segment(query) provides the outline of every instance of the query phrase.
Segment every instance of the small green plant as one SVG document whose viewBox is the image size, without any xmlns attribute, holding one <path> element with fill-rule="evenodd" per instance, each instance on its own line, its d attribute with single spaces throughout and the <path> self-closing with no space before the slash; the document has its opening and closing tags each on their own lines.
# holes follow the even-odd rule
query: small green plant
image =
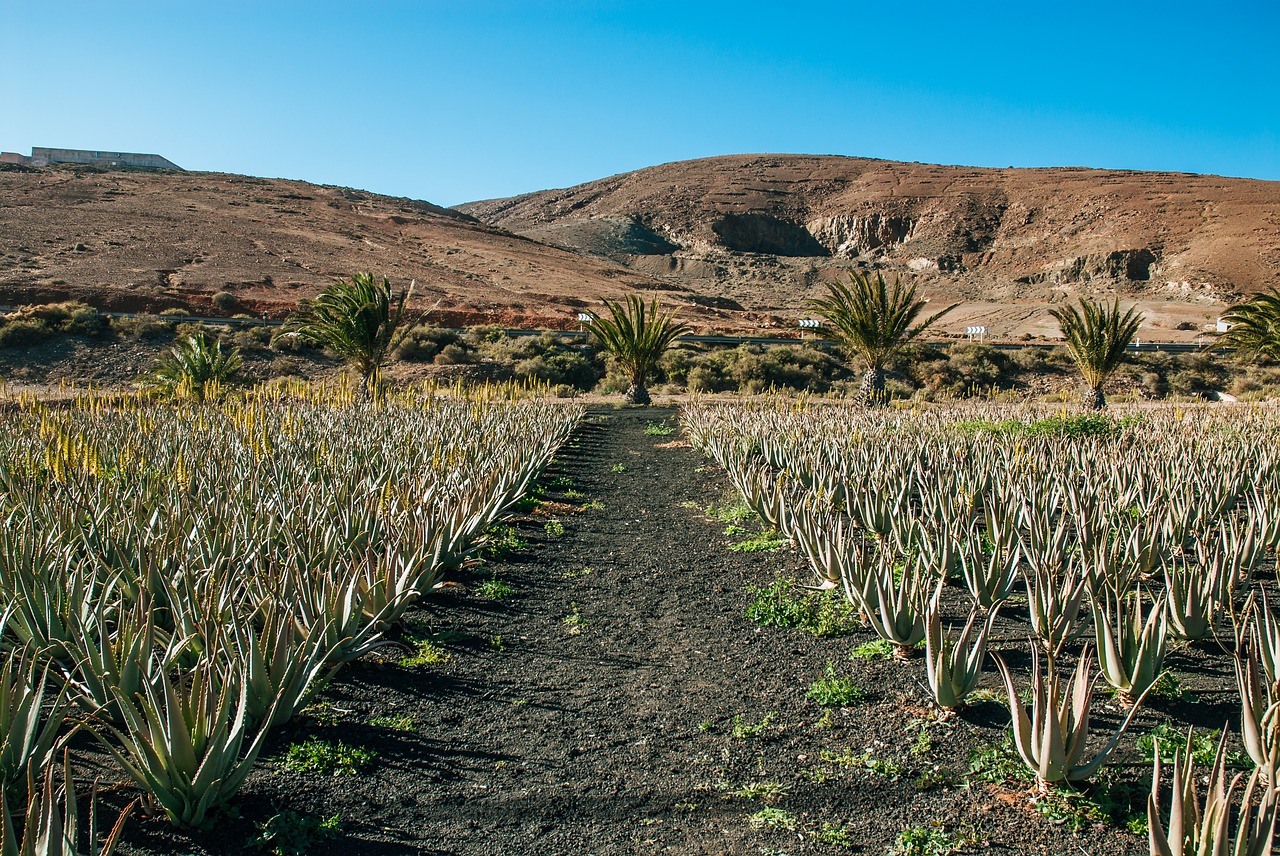
<svg viewBox="0 0 1280 856">
<path fill-rule="evenodd" d="M 617 463 L 611 466 L 611 472 L 620 474 L 628 472 L 629 468 L 625 464 L 621 463 Z"/>
<path fill-rule="evenodd" d="M 529 546 L 527 542 L 520 538 L 517 529 L 510 525 L 495 525 L 489 529 L 485 536 L 485 540 L 480 552 L 481 558 L 493 561 L 501 561 L 513 555 L 527 550 Z"/>
<path fill-rule="evenodd" d="M 699 733 L 709 733 L 715 729 L 715 724 L 709 720 L 704 720 L 698 723 L 697 729 Z"/>
<path fill-rule="evenodd" d="M 564 491 L 563 496 L 565 500 L 572 500 L 581 499 L 586 495 L 575 489 L 569 489 Z"/>
<path fill-rule="evenodd" d="M 562 475 L 551 479 L 546 483 L 548 488 L 562 490 L 572 489 L 575 483 L 571 477 Z"/>
<path fill-rule="evenodd" d="M 251 842 L 255 848 L 277 856 L 306 856 L 315 852 L 321 843 L 335 838 L 342 832 L 339 815 L 321 819 L 305 816 L 293 811 L 286 811 L 274 815 L 257 826 L 259 835 Z"/>
<path fill-rule="evenodd" d="M 958 850 L 959 843 L 939 825 L 929 827 L 908 827 L 900 832 L 895 842 L 888 852 L 888 856 L 946 856 Z"/>
<path fill-rule="evenodd" d="M 1026 783 L 1032 781 L 1032 776 L 1018 755 L 1011 737 L 1007 737 L 1000 743 L 991 745 L 983 749 L 974 750 L 969 757 L 967 780 L 1000 785 L 1012 783 Z"/>
<path fill-rule="evenodd" d="M 597 510 L 601 510 L 605 509 L 605 504 L 597 499 L 592 499 L 583 504 L 579 507 L 581 511 Z"/>
<path fill-rule="evenodd" d="M 853 840 L 849 829 L 845 826 L 826 821 L 818 831 L 811 833 L 812 837 L 819 843 L 835 847 L 846 848 L 852 848 Z"/>
<path fill-rule="evenodd" d="M 1177 755 L 1185 751 L 1188 738 L 1182 729 L 1169 722 L 1165 722 L 1156 726 L 1149 732 L 1140 736 L 1135 745 L 1145 762 L 1153 762 L 1157 743 L 1161 748 L 1161 763 L 1172 766 Z M 1191 759 L 1195 764 L 1209 766 L 1213 765 L 1221 735 L 1220 729 L 1205 731 L 1194 731 L 1190 736 Z M 1230 767 L 1243 767 L 1247 766 L 1245 755 L 1237 750 L 1224 754 L 1226 765 Z"/>
<path fill-rule="evenodd" d="M 831 729 L 835 727 L 835 713 L 833 709 L 829 708 L 825 708 L 819 718 L 814 724 L 815 728 L 826 730 Z"/>
<path fill-rule="evenodd" d="M 786 796 L 788 792 L 785 786 L 777 782 L 763 781 L 747 784 L 729 794 L 730 796 L 748 799 L 763 799 L 767 800 L 776 799 Z"/>
<path fill-rule="evenodd" d="M 805 696 L 825 707 L 846 707 L 866 700 L 867 694 L 850 679 L 837 677 L 833 663 L 829 661 L 826 666 L 825 673 L 826 677 L 812 683 Z"/>
<path fill-rule="evenodd" d="M 497 578 L 493 577 L 482 582 L 475 589 L 475 593 L 480 597 L 492 600 L 501 600 L 512 596 L 517 592 L 513 587 Z"/>
<path fill-rule="evenodd" d="M 501 635 L 495 635 L 489 638 L 488 643 L 491 650 L 500 653 L 506 650 L 506 648 Z"/>
<path fill-rule="evenodd" d="M 371 765 L 376 758 L 376 754 L 370 750 L 351 746 L 340 741 L 326 741 L 312 737 L 301 743 L 294 743 L 289 746 L 284 763 L 286 769 L 296 772 L 318 773 L 324 775 L 356 775 Z"/>
<path fill-rule="evenodd" d="M 666 419 L 660 422 L 648 421 L 643 434 L 655 436 L 667 436 L 673 433 L 675 429 L 669 425 Z"/>
<path fill-rule="evenodd" d="M 557 518 L 553 517 L 544 524 L 544 530 L 548 537 L 555 538 L 563 537 L 566 533 L 566 529 L 562 522 Z"/>
<path fill-rule="evenodd" d="M 373 727 L 397 731 L 408 732 L 414 730 L 414 724 L 412 719 L 406 715 L 388 715 L 371 718 L 369 724 Z"/>
<path fill-rule="evenodd" d="M 398 662 L 399 667 L 412 668 L 442 664 L 448 661 L 450 654 L 430 639 L 421 639 L 417 644 L 414 654 L 401 658 Z"/>
<path fill-rule="evenodd" d="M 329 727 L 337 725 L 343 713 L 348 712 L 337 708 L 331 701 L 318 701 L 308 706 L 299 712 L 298 716 L 313 720 L 317 725 Z"/>
<path fill-rule="evenodd" d="M 750 586 L 747 591 L 752 600 L 744 616 L 763 626 L 802 628 L 819 637 L 840 636 L 852 631 L 858 624 L 858 611 L 842 594 L 835 591 L 803 591 L 793 580 L 782 578 L 765 587 Z"/>
<path fill-rule="evenodd" d="M 720 503 L 712 503 L 701 509 L 703 514 L 713 520 L 727 524 L 741 524 L 756 517 L 755 513 L 735 491 Z M 687 507 L 696 509 L 700 507 L 695 503 L 689 503 Z"/>
<path fill-rule="evenodd" d="M 749 817 L 749 824 L 756 829 L 779 829 L 793 832 L 797 827 L 798 822 L 795 815 L 783 809 L 767 806 Z"/>
<path fill-rule="evenodd" d="M 949 788 L 955 784 L 952 774 L 940 766 L 936 765 L 918 774 L 913 783 L 914 789 L 918 792 L 926 792 L 943 788 Z"/>
<path fill-rule="evenodd" d="M 593 573 L 593 569 L 589 567 L 584 567 L 580 569 L 564 571 L 561 575 L 561 579 L 574 579 L 588 576 Z"/>
<path fill-rule="evenodd" d="M 782 538 L 775 529 L 770 528 L 761 531 L 741 541 L 729 545 L 728 549 L 735 552 L 753 553 L 758 552 L 774 552 L 786 545 L 786 539 Z"/>
<path fill-rule="evenodd" d="M 746 722 L 741 714 L 736 714 L 731 721 L 731 736 L 736 739 L 748 739 L 756 737 L 768 729 L 775 717 L 775 713 L 768 713 L 759 724 L 751 724 Z"/>
<path fill-rule="evenodd" d="M 568 627 L 570 635 L 580 635 L 586 627 L 588 623 L 581 613 L 576 602 L 571 602 L 571 612 L 562 620 L 563 624 Z"/>
<path fill-rule="evenodd" d="M 851 659 L 857 659 L 871 661 L 884 660 L 892 657 L 894 652 L 892 644 L 885 639 L 878 639 L 855 646 L 850 653 Z"/>
</svg>

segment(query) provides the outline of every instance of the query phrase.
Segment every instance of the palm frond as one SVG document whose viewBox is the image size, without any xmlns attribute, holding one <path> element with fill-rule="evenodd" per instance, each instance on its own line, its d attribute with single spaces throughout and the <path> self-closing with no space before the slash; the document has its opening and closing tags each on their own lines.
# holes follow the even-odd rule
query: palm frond
<svg viewBox="0 0 1280 856">
<path fill-rule="evenodd" d="M 625 301 L 616 302 L 605 299 L 601 300 L 610 317 L 597 316 L 586 325 L 589 332 L 598 338 L 607 352 L 611 354 L 635 386 L 643 386 L 662 355 L 676 338 L 688 331 L 688 324 L 675 320 L 676 310 L 660 311 L 656 297 L 647 307 L 641 297 L 633 294 L 626 297 Z"/>
<path fill-rule="evenodd" d="M 376 280 L 370 273 L 357 273 L 348 280 L 333 283 L 313 300 L 301 300 L 303 308 L 286 322 L 282 335 L 295 335 L 310 344 L 325 348 L 355 368 L 360 375 L 366 391 L 371 391 L 383 363 L 407 330 L 404 324 L 406 302 L 413 289 L 413 284 L 396 296 L 387 277 Z"/>
<path fill-rule="evenodd" d="M 1231 308 L 1223 318 L 1230 326 L 1225 334 L 1218 340 L 1217 347 L 1231 347 L 1241 350 L 1254 359 L 1280 360 L 1280 289 L 1273 288 L 1270 292 L 1259 294 L 1247 301 Z"/>
<path fill-rule="evenodd" d="M 822 328 L 824 336 L 866 362 L 869 368 L 881 368 L 898 349 L 918 336 L 959 304 L 953 304 L 932 315 L 916 326 L 912 326 L 927 304 L 927 300 L 917 298 L 918 290 L 916 285 L 905 286 L 897 279 L 890 290 L 881 274 L 877 274 L 874 282 L 865 274 L 852 272 L 848 283 L 831 283 L 826 297 L 810 300 L 810 307 L 827 321 L 829 326 Z"/>
<path fill-rule="evenodd" d="M 1062 310 L 1050 310 L 1050 314 L 1058 321 L 1068 349 L 1089 388 L 1098 389 L 1123 360 L 1126 348 L 1137 333 L 1143 317 L 1135 305 L 1121 314 L 1118 297 L 1110 307 L 1081 298 L 1080 309 L 1069 306 Z"/>
<path fill-rule="evenodd" d="M 239 349 L 233 348 L 229 351 L 223 351 L 221 342 L 215 340 L 212 344 L 202 335 L 187 335 L 178 340 L 168 353 L 157 360 L 156 368 L 145 386 L 169 394 L 185 395 L 201 401 L 219 385 L 224 384 L 233 378 L 243 363 Z"/>
</svg>

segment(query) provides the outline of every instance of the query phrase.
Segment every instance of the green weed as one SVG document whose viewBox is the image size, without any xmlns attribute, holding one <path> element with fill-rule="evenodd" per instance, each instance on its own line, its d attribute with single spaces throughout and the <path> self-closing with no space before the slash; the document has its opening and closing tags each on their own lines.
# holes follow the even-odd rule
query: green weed
<svg viewBox="0 0 1280 856">
<path fill-rule="evenodd" d="M 793 580 L 779 579 L 767 587 L 750 586 L 747 591 L 752 600 L 744 616 L 762 626 L 795 627 L 806 629 L 820 638 L 847 634 L 858 626 L 858 613 L 843 595 L 835 590 L 821 591 L 804 591 Z"/>
<path fill-rule="evenodd" d="M 325 819 L 312 818 L 293 811 L 286 811 L 277 814 L 257 825 L 258 836 L 251 841 L 252 846 L 275 856 L 306 856 L 315 852 L 322 843 L 336 838 L 341 833 L 341 823 L 337 814 Z"/>
<path fill-rule="evenodd" d="M 506 583 L 494 577 L 479 584 L 475 589 L 475 593 L 482 598 L 493 600 L 501 600 L 512 596 L 517 592 L 514 588 Z"/>
<path fill-rule="evenodd" d="M 745 722 L 741 714 L 736 714 L 731 721 L 731 736 L 736 739 L 748 739 L 753 738 L 764 732 L 772 723 L 775 713 L 768 713 L 759 724 L 750 724 Z"/>
<path fill-rule="evenodd" d="M 825 678 L 813 682 L 805 696 L 825 707 L 846 707 L 866 700 L 867 696 L 866 692 L 858 687 L 851 679 L 838 677 L 833 663 L 829 661 L 826 665 Z"/>
<path fill-rule="evenodd" d="M 388 715 L 371 718 L 369 722 L 371 726 L 390 730 L 407 732 L 414 730 L 414 724 L 412 719 L 406 715 Z"/>
<path fill-rule="evenodd" d="M 544 524 L 544 530 L 548 537 L 555 538 L 563 537 L 566 533 L 566 529 L 562 522 L 557 518 L 553 517 Z"/>
<path fill-rule="evenodd" d="M 758 552 L 774 552 L 786 545 L 786 539 L 781 538 L 777 530 L 770 528 L 761 531 L 739 542 L 729 545 L 728 549 L 735 552 L 753 553 Z"/>
<path fill-rule="evenodd" d="M 780 829 L 788 831 L 795 831 L 798 822 L 795 815 L 783 809 L 767 807 L 750 816 L 749 823 L 754 829 Z"/>
<path fill-rule="evenodd" d="M 430 639 L 423 639 L 417 643 L 415 654 L 400 659 L 398 663 L 401 667 L 410 668 L 447 663 L 450 654 Z"/>
<path fill-rule="evenodd" d="M 325 741 L 312 737 L 302 743 L 294 743 L 289 746 L 284 763 L 286 769 L 297 772 L 317 773 L 324 775 L 356 775 L 370 766 L 377 757 L 373 751 L 351 746 L 340 741 Z"/>
<path fill-rule="evenodd" d="M 514 526 L 506 525 L 496 525 L 489 529 L 485 536 L 485 541 L 478 554 L 484 559 L 494 561 L 501 561 L 513 555 L 527 550 L 529 546 L 527 542 L 520 538 L 517 530 Z"/>
</svg>

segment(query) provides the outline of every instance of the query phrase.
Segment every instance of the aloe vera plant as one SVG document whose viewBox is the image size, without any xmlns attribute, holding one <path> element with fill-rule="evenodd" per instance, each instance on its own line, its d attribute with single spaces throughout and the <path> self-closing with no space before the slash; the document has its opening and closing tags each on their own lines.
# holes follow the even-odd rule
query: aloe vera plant
<svg viewBox="0 0 1280 856">
<path fill-rule="evenodd" d="M 913 656 L 917 645 L 925 638 L 925 616 L 928 594 L 935 582 L 921 566 L 914 562 L 904 562 L 897 567 L 883 556 L 874 565 L 869 577 L 869 583 L 864 591 L 859 591 L 846 582 L 846 591 L 855 605 L 859 606 L 872 629 L 883 639 L 892 645 L 895 659 L 904 660 Z"/>
<path fill-rule="evenodd" d="M 1224 728 L 1202 801 L 1199 792 L 1200 777 L 1194 767 L 1192 733 L 1189 728 L 1186 745 L 1174 757 L 1168 823 L 1163 820 L 1160 800 L 1162 765 L 1158 742 L 1156 747 L 1151 791 L 1147 807 L 1150 856 L 1270 856 L 1276 829 L 1277 811 L 1275 792 L 1264 784 L 1261 769 L 1255 769 L 1247 779 L 1237 810 L 1235 795 L 1244 775 L 1238 774 L 1229 780 L 1226 768 L 1226 732 Z"/>
<path fill-rule="evenodd" d="M 116 740 L 108 740 L 101 726 L 92 726 L 105 748 L 175 826 L 200 827 L 209 824 L 211 811 L 221 807 L 236 793 L 251 770 L 268 733 L 265 728 L 250 736 L 248 732 L 249 683 L 243 666 L 206 660 L 186 677 L 175 681 L 162 672 L 157 687 L 148 686 L 132 700 L 115 691 L 124 725 L 104 727 Z"/>
<path fill-rule="evenodd" d="M 0 785 L 12 795 L 20 795 L 27 780 L 37 776 L 47 768 L 59 744 L 59 734 L 67 715 L 69 704 L 65 685 L 50 699 L 46 699 L 46 689 L 50 682 L 50 668 L 39 664 L 30 649 L 24 648 L 8 652 L 0 669 Z"/>
<path fill-rule="evenodd" d="M 1247 753 L 1255 766 L 1265 771 L 1273 770 L 1280 761 L 1280 702 L 1271 691 L 1271 687 L 1267 682 L 1256 650 L 1247 644 L 1235 650 L 1234 657 L 1235 670 L 1241 701 L 1241 718 L 1242 738 Z"/>
<path fill-rule="evenodd" d="M 1004 680 L 1011 714 L 1014 743 L 1020 757 L 1035 776 L 1037 789 L 1042 792 L 1060 784 L 1087 781 L 1108 760 L 1138 708 L 1132 708 L 1120 726 L 1101 750 L 1085 761 L 1085 753 L 1089 735 L 1089 707 L 1096 681 L 1090 677 L 1091 655 L 1087 651 L 1080 658 L 1070 681 L 1064 686 L 1056 671 L 1054 661 L 1050 657 L 1048 672 L 1042 670 L 1040 653 L 1033 647 L 1032 702 L 1029 711 L 1020 700 L 1010 670 L 999 654 L 994 657 Z"/>
<path fill-rule="evenodd" d="M 1078 628 L 1079 617 L 1086 592 L 1086 580 L 1077 567 L 1073 566 L 1060 575 L 1047 568 L 1025 570 L 1024 576 L 1032 628 L 1045 651 L 1052 657 L 1057 656 L 1074 636 Z"/>
<path fill-rule="evenodd" d="M 49 766 L 39 787 L 32 778 L 29 784 L 26 810 L 20 839 L 16 831 L 7 793 L 0 792 L 0 856 L 109 856 L 115 851 L 126 821 L 136 805 L 136 800 L 124 809 L 105 838 L 99 841 L 97 813 L 98 808 L 96 786 L 90 797 L 90 812 L 87 832 L 88 850 L 80 850 L 81 828 L 75 783 L 72 772 L 69 754 L 64 754 L 62 769 L 63 788 L 55 790 L 54 765 Z"/>
<path fill-rule="evenodd" d="M 1092 597 L 1093 616 L 1100 670 L 1107 683 L 1113 687 L 1122 705 L 1133 706 L 1160 678 L 1167 649 L 1168 630 L 1167 603 L 1163 600 L 1157 601 L 1144 617 L 1142 591 L 1136 591 L 1126 594 L 1119 594 L 1105 586 Z"/>
<path fill-rule="evenodd" d="M 976 610 L 971 612 L 960 635 L 954 639 L 944 632 L 942 626 L 939 589 L 930 602 L 926 622 L 926 649 L 928 681 L 937 705 L 945 711 L 954 711 L 965 707 L 968 695 L 980 686 L 987 647 L 987 641 L 996 613 L 996 609 L 981 615 Z"/>
</svg>

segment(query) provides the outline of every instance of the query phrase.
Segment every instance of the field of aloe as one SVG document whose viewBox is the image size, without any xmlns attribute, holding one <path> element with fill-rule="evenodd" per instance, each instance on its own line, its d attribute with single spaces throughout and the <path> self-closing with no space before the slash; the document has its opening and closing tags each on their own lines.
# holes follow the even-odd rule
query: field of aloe
<svg viewBox="0 0 1280 856">
<path fill-rule="evenodd" d="M 53 782 L 67 734 L 80 728 L 93 735 L 144 798 L 145 807 L 180 827 L 207 827 L 239 790 L 272 730 L 288 722 L 343 665 L 377 648 L 410 607 L 477 550 L 484 532 L 517 502 L 573 429 L 581 408 L 474 395 L 449 398 L 404 396 L 377 407 L 356 406 L 342 390 L 288 396 L 263 394 L 220 405 L 95 404 L 92 400 L 54 410 L 31 401 L 7 413 L 0 448 L 0 575 L 4 667 L 0 677 L 0 780 L 6 808 L 3 852 L 54 852 L 48 840 L 76 839 L 75 800 L 60 800 Z M 24 817 L 25 844 L 15 841 L 13 815 Z"/>
<path fill-rule="evenodd" d="M 690 403 L 680 410 L 587 408 L 490 391 L 419 391 L 361 404 L 343 390 L 300 387 L 205 404 L 15 402 L 0 440 L 0 576 L 4 667 L 0 674 L 0 853 L 398 853 L 886 853 L 909 856 L 962 851 L 1268 854 L 1276 816 L 1275 769 L 1280 753 L 1280 630 L 1275 559 L 1280 540 L 1280 416 L 1265 408 L 1148 409 L 1090 416 L 987 405 L 898 410 L 788 401 Z M 103 792 L 93 801 L 83 783 L 96 776 Z M 78 803 L 62 787 L 81 778 Z"/>
<path fill-rule="evenodd" d="M 1012 743 L 1039 800 L 1095 780 L 1148 695 L 1183 696 L 1166 656 L 1178 646 L 1195 646 L 1232 662 L 1238 690 L 1234 737 L 1224 731 L 1216 753 L 1195 763 L 1195 735 L 1166 734 L 1152 764 L 1158 781 L 1161 755 L 1174 761 L 1133 826 L 1147 825 L 1152 853 L 1269 853 L 1276 817 L 1275 769 L 1280 749 L 1280 623 L 1268 604 L 1280 539 L 1280 419 L 1271 411 L 1154 410 L 1117 419 L 982 408 L 875 414 L 839 408 L 693 406 L 682 416 L 693 443 L 724 467 L 749 507 L 801 550 L 812 570 L 815 589 L 838 589 L 899 662 L 923 648 L 927 684 L 942 716 L 954 715 L 983 682 L 988 648 L 1002 612 L 1005 643 L 1025 633 L 1032 669 L 1011 669 L 1002 653 L 992 655 L 1012 721 Z M 1098 680 L 1125 713 L 1117 725 L 1090 734 Z M 1228 770 L 1228 758 L 1247 759 L 1247 773 Z"/>
</svg>

